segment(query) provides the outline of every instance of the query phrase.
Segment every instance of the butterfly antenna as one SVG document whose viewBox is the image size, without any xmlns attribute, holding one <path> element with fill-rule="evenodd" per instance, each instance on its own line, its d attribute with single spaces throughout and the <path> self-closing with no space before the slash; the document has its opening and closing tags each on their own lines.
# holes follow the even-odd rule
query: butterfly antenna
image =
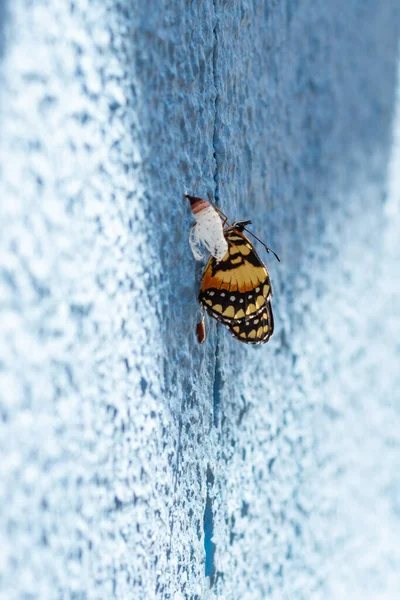
<svg viewBox="0 0 400 600">
<path fill-rule="evenodd" d="M 218 208 L 214 202 L 210 193 L 207 193 L 208 198 L 210 203 L 216 211 L 220 216 L 223 222 L 223 226 L 228 223 L 228 218 L 222 210 Z"/>
<path fill-rule="evenodd" d="M 246 231 L 251 235 L 258 241 L 262 244 L 268 253 L 271 251 L 278 261 L 279 262 L 281 262 L 279 256 L 275 253 L 273 249 L 268 246 L 258 238 L 255 234 L 250 231 L 245 227 L 244 226 L 245 231 Z"/>
</svg>

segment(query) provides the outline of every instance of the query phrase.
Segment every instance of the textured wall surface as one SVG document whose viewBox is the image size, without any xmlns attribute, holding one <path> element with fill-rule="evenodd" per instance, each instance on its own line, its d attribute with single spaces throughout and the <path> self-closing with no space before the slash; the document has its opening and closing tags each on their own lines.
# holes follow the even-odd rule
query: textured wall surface
<svg viewBox="0 0 400 600">
<path fill-rule="evenodd" d="M 318 0 L 162 1 L 152 3 L 124 0 L 3 0 L 0 4 L 0 448 L 0 600 L 33 599 L 231 600 L 398 599 L 400 591 L 399 301 L 398 263 L 400 131 L 394 136 L 400 14 L 397 0 Z M 199 274 L 188 244 L 190 210 L 181 197 L 184 191 L 204 196 L 209 191 L 232 218 L 252 218 L 254 231 L 281 254 L 281 264 L 266 256 L 274 285 L 275 336 L 264 348 L 245 347 L 209 321 L 207 342 L 199 347 L 195 337 Z"/>
</svg>

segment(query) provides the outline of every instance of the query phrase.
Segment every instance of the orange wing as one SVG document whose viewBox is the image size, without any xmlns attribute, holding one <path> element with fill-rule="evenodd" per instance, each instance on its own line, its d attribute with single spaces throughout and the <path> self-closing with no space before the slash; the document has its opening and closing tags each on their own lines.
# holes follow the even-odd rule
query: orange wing
<svg viewBox="0 0 400 600">
<path fill-rule="evenodd" d="M 228 250 L 222 260 L 217 262 L 214 257 L 210 258 L 204 270 L 199 297 L 200 302 L 211 316 L 228 326 L 233 336 L 242 342 L 255 344 L 267 342 L 273 332 L 273 319 L 270 299 L 272 295 L 271 283 L 267 269 L 258 256 L 252 244 L 242 232 L 234 228 L 229 228 L 224 233 L 228 243 Z M 260 324 L 253 321 L 258 317 Z"/>
</svg>

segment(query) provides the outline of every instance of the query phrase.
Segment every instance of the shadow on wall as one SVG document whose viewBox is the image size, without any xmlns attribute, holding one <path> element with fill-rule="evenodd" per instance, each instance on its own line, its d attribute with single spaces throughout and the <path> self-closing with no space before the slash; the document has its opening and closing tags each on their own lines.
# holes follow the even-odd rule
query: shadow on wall
<svg viewBox="0 0 400 600">
<path fill-rule="evenodd" d="M 177 263 L 176 251 L 187 252 L 187 233 L 182 237 L 182 219 L 185 214 L 180 202 L 184 184 L 190 193 L 201 195 L 213 187 L 218 174 L 222 206 L 234 218 L 251 218 L 261 221 L 271 246 L 285 249 L 284 263 L 297 268 L 307 247 L 321 239 L 332 209 L 337 207 L 337 182 L 343 187 L 352 183 L 356 169 L 374 154 L 387 152 L 394 107 L 399 20 L 391 2 L 379 4 L 366 0 L 341 1 L 331 7 L 321 0 L 317 2 L 306 1 L 300 6 L 292 0 L 285 11 L 277 4 L 266 10 L 257 7 L 246 20 L 241 13 L 241 3 L 228 5 L 216 14 L 190 9 L 185 12 L 185 28 L 180 27 L 167 11 L 150 18 L 144 5 L 136 15 L 134 64 L 141 96 L 144 100 L 139 108 L 148 159 L 147 181 L 158 228 L 156 237 L 164 272 L 173 273 Z M 219 166 L 216 174 L 214 156 Z"/>
<path fill-rule="evenodd" d="M 147 160 L 144 174 L 155 231 L 153 240 L 165 278 L 163 282 L 165 303 L 161 334 L 174 365 L 185 361 L 186 348 L 182 341 L 192 336 L 194 312 L 196 304 L 194 266 L 187 239 L 191 217 L 189 207 L 183 204 L 182 192 L 200 195 L 214 191 L 218 179 L 222 207 L 232 219 L 252 218 L 257 233 L 282 255 L 282 276 L 287 282 L 295 279 L 310 248 L 323 246 L 328 225 L 336 215 L 344 217 L 337 191 L 352 186 L 358 172 L 367 173 L 372 169 L 372 156 L 381 156 L 379 170 L 387 161 L 395 98 L 397 48 L 399 36 L 398 12 L 393 2 L 377 4 L 371 0 L 340 1 L 330 6 L 322 0 L 299 3 L 292 0 L 283 8 L 281 3 L 272 4 L 270 8 L 257 7 L 244 19 L 241 3 L 228 3 L 215 14 L 208 3 L 191 6 L 178 21 L 174 10 L 164 8 L 155 15 L 149 15 L 145 4 L 135 12 L 131 61 L 141 102 L 137 104 L 144 154 Z"/>
<path fill-rule="evenodd" d="M 7 12 L 7 8 L 8 0 L 0 0 L 0 60 L 3 56 L 5 51 L 5 29 L 8 17 Z"/>
</svg>

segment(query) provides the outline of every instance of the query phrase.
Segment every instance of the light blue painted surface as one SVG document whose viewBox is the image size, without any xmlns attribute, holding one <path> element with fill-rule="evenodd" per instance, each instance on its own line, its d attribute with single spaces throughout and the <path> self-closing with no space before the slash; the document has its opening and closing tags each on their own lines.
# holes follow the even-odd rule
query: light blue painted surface
<svg viewBox="0 0 400 600">
<path fill-rule="evenodd" d="M 321 2 L 158 2 L 156 11 L 144 3 L 91 0 L 53 3 L 17 0 L 1 4 L 3 43 L 0 100 L 0 220 L 1 224 L 0 327 L 0 455 L 0 598 L 87 598 L 275 600 L 364 598 L 398 598 L 400 590 L 399 509 L 398 309 L 398 155 L 392 145 L 400 18 L 396 0 Z M 255 231 L 282 255 L 281 266 L 266 256 L 273 280 L 276 332 L 270 344 L 256 350 L 238 344 L 212 322 L 205 345 L 196 342 L 198 268 L 187 245 L 191 211 L 181 198 L 184 191 L 201 195 L 211 192 L 231 218 L 252 218 Z"/>
</svg>

